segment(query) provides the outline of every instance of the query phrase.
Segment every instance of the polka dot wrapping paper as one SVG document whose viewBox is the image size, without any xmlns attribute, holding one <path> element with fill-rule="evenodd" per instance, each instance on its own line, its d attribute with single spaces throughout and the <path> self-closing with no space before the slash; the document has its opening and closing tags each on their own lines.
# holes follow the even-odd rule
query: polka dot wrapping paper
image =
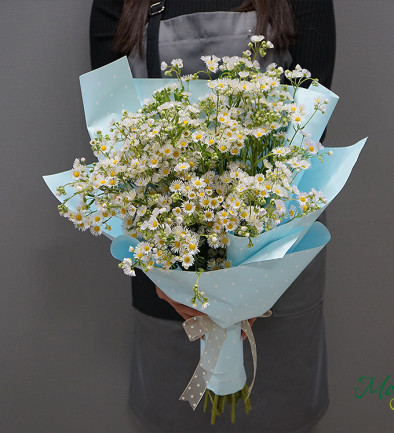
<svg viewBox="0 0 394 433">
<path fill-rule="evenodd" d="M 243 363 L 241 330 L 239 325 L 247 319 L 260 316 L 270 309 L 296 278 L 331 239 L 328 230 L 316 220 L 341 190 L 346 182 L 366 140 L 365 139 L 352 146 L 341 148 L 325 148 L 325 152 L 332 150 L 333 154 L 322 164 L 318 159 L 314 160 L 310 169 L 304 171 L 297 179 L 298 189 L 306 191 L 314 188 L 323 192 L 327 200 L 326 206 L 305 216 L 294 219 L 254 238 L 252 247 L 248 246 L 249 240 L 229 233 L 230 242 L 227 248 L 227 256 L 233 267 L 212 271 L 202 272 L 199 278 L 199 290 L 205 292 L 210 304 L 203 311 L 217 328 L 225 331 L 225 338 L 221 346 L 207 387 L 219 396 L 237 392 L 244 387 L 246 379 Z M 87 127 L 92 138 L 99 128 L 105 133 L 109 131 L 111 120 L 120 120 L 123 109 L 136 112 L 146 98 L 150 98 L 154 90 L 169 83 L 172 79 L 133 79 L 125 57 L 101 68 L 83 75 L 80 79 Z M 192 288 L 196 281 L 196 273 L 179 269 L 165 270 L 155 268 L 146 274 L 167 296 L 180 303 L 189 305 L 193 293 Z M 298 88 L 295 101 L 302 104 L 307 111 L 312 109 L 317 97 L 330 100 L 325 114 L 319 113 L 313 117 L 307 128 L 312 140 L 319 140 L 334 109 L 338 98 L 334 93 L 320 85 L 309 89 Z M 111 230 L 104 229 L 103 233 L 112 240 L 111 254 L 120 261 L 133 255 L 128 249 L 137 245 L 139 241 L 123 234 L 120 219 L 114 217 L 111 221 Z M 72 178 L 71 171 L 43 177 L 53 194 L 59 186 L 67 184 Z M 207 92 L 206 81 L 190 82 L 191 100 L 196 101 Z M 204 354 L 206 341 L 202 341 L 200 364 L 205 363 Z M 67 204 L 71 208 L 78 206 L 78 198 L 74 197 Z M 216 330 L 208 333 L 207 339 L 215 340 Z M 75 192 L 65 187 L 66 198 Z M 197 310 L 202 311 L 202 306 L 196 306 Z"/>
</svg>

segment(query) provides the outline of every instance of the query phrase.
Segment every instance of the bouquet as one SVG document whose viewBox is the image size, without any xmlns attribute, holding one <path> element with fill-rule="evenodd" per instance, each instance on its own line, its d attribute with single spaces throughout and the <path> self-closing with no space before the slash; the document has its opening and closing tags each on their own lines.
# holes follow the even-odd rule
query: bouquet
<svg viewBox="0 0 394 433">
<path fill-rule="evenodd" d="M 339 97 L 311 78 L 308 71 L 298 66 L 291 72 L 271 63 L 263 73 L 256 58 L 264 56 L 272 44 L 261 36 L 254 36 L 242 57 L 203 56 L 206 69 L 189 76 L 182 76 L 182 59 L 174 59 L 170 66 L 162 62 L 162 71 L 176 79 L 132 79 L 126 58 L 80 77 L 88 129 L 91 135 L 91 147 L 98 160 L 88 165 L 84 158 L 74 160 L 72 171 L 44 178 L 48 185 L 62 200 L 58 210 L 80 230 L 90 230 L 93 235 L 105 234 L 112 239 L 111 251 L 126 275 L 135 276 L 135 268 L 141 269 L 172 299 L 207 314 L 185 321 L 184 326 L 190 340 L 201 338 L 201 359 L 181 399 L 189 401 L 194 410 L 205 393 L 205 406 L 212 401 L 212 422 L 224 409 L 225 401 L 231 402 L 233 419 L 236 400 L 243 399 L 246 411 L 250 409 L 249 394 L 254 381 L 248 387 L 243 362 L 242 329 L 250 341 L 256 373 L 257 359 L 253 334 L 247 319 L 264 315 L 330 239 L 327 229 L 315 221 L 344 185 L 365 141 L 348 148 L 325 150 L 319 140 Z M 204 72 L 209 80 L 198 80 Z M 290 84 L 283 85 L 283 74 Z M 309 89 L 302 88 L 309 81 Z"/>
</svg>

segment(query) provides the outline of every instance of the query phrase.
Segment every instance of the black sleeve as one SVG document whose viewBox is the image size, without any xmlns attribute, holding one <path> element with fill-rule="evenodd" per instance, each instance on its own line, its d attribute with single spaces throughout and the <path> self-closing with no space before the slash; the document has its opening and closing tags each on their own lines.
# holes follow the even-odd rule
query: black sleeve
<svg viewBox="0 0 394 433">
<path fill-rule="evenodd" d="M 122 54 L 116 53 L 112 48 L 112 43 L 123 7 L 124 0 L 94 0 L 92 7 L 90 21 L 90 45 L 91 65 L 93 69 L 103 66 L 122 57 Z"/>
<path fill-rule="evenodd" d="M 290 50 L 292 57 L 292 64 L 290 69 L 294 69 L 297 63 L 311 72 L 313 78 L 318 78 L 320 83 L 326 87 L 330 88 L 332 80 L 335 60 L 336 42 L 335 20 L 333 2 L 332 0 L 292 0 L 292 5 L 296 23 L 298 35 L 296 42 Z"/>
</svg>

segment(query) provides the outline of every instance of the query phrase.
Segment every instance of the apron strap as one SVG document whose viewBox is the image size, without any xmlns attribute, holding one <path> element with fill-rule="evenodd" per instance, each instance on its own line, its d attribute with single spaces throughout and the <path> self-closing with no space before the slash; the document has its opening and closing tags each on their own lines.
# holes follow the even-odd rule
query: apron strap
<svg viewBox="0 0 394 433">
<path fill-rule="evenodd" d="M 158 2 L 154 3 L 150 6 L 148 16 L 147 39 L 146 61 L 147 65 L 148 78 L 161 78 L 161 73 L 159 53 L 159 31 L 162 14 L 165 8 L 165 0 Z"/>
</svg>

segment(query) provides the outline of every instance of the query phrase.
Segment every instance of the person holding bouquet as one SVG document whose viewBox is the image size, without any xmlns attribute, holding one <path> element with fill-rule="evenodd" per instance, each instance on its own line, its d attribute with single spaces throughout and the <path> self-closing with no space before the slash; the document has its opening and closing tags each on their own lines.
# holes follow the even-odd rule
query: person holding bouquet
<svg viewBox="0 0 394 433">
<path fill-rule="evenodd" d="M 264 61 L 292 69 L 298 64 L 307 69 L 326 87 L 331 87 L 335 54 L 335 26 L 332 0 L 169 0 L 161 2 L 138 0 L 93 0 L 91 20 L 91 59 L 93 69 L 102 66 L 126 54 L 134 77 L 160 77 L 162 73 L 160 67 L 162 61 L 170 63 L 173 58 L 182 58 L 190 71 L 183 69 L 184 74 L 198 70 L 201 55 L 242 55 L 252 35 L 263 34 L 276 46 L 271 57 Z M 325 338 L 323 311 L 325 256 L 321 253 L 296 280 L 274 306 L 271 317 L 258 320 L 253 327 L 259 353 L 259 377 L 251 395 L 253 412 L 247 417 L 239 410 L 236 425 L 232 426 L 224 416 L 217 420 L 216 431 L 236 432 L 242 429 L 251 433 L 307 433 L 324 414 L 328 405 Z M 130 403 L 135 415 L 153 432 L 206 432 L 209 427 L 206 418 L 190 412 L 190 408 L 176 401 L 195 365 L 197 346 L 188 344 L 179 321 L 197 314 L 196 310 L 171 300 L 140 271 L 132 280 L 134 334 L 131 373 Z"/>
</svg>

